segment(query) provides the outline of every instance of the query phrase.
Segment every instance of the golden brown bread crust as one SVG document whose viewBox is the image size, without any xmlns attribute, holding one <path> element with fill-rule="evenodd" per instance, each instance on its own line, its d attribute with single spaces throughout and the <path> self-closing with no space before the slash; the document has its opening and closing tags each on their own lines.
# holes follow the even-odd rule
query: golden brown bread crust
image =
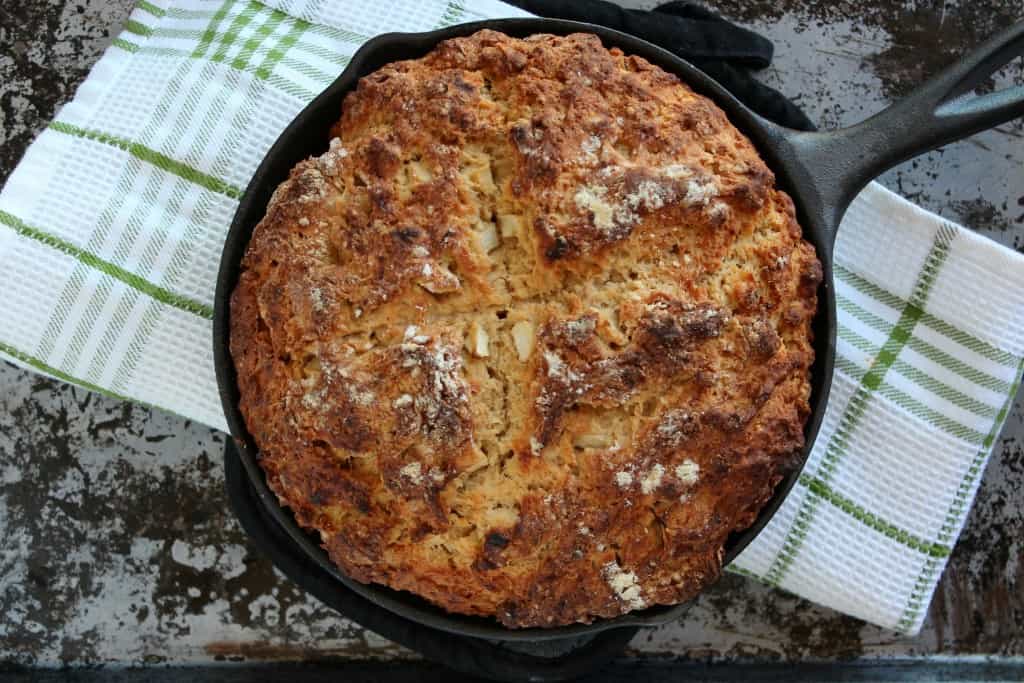
<svg viewBox="0 0 1024 683">
<path fill-rule="evenodd" d="M 306 528 L 317 529 L 332 560 L 355 579 L 412 591 L 450 611 L 495 617 L 510 627 L 562 625 L 688 599 L 717 578 L 727 534 L 750 524 L 803 444 L 813 353 L 810 328 L 822 269 L 795 220 L 793 206 L 750 143 L 714 104 L 645 60 L 604 48 L 594 35 L 535 36 L 522 40 L 486 31 L 444 43 L 423 59 L 390 64 L 367 77 L 347 96 L 329 153 L 299 164 L 277 192 L 253 236 L 232 301 L 231 349 L 238 371 L 242 410 L 272 488 Z"/>
</svg>

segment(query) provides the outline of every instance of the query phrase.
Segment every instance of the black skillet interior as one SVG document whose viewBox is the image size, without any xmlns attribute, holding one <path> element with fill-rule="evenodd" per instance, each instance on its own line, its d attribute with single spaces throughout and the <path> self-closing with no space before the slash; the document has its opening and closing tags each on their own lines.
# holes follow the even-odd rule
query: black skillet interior
<svg viewBox="0 0 1024 683">
<path fill-rule="evenodd" d="M 360 78 L 391 62 L 423 56 L 442 40 L 489 28 L 517 37 L 540 33 L 565 34 L 582 31 L 598 35 L 607 47 L 617 47 L 657 64 L 716 102 L 738 128 L 748 136 L 776 174 L 779 186 L 792 196 L 806 238 L 814 245 L 823 264 L 824 276 L 814 328 L 816 358 L 812 373 L 812 412 L 805 429 L 806 445 L 797 465 L 777 486 L 773 496 L 749 528 L 730 537 L 726 545 L 725 563 L 731 562 L 768 522 L 794 484 L 812 446 L 824 412 L 832 374 L 835 333 L 835 303 L 832 282 L 832 247 L 836 227 L 849 201 L 875 174 L 917 153 L 1024 114 L 1024 88 L 964 100 L 964 95 L 1024 47 L 1024 23 L 1011 28 L 898 104 L 855 127 L 831 133 L 800 133 L 777 126 L 757 116 L 697 69 L 677 57 L 638 38 L 595 25 L 549 19 L 505 19 L 458 25 L 424 34 L 384 34 L 367 42 L 353 57 L 344 72 L 287 127 L 255 173 L 241 201 L 226 240 L 217 284 L 213 334 L 215 367 L 224 411 L 244 466 L 263 505 L 306 554 L 354 592 L 384 608 L 420 624 L 462 635 L 505 641 L 538 641 L 580 636 L 618 627 L 659 625 L 681 617 L 687 605 L 661 606 L 611 619 L 548 629 L 509 630 L 492 621 L 447 613 L 410 594 L 351 580 L 330 562 L 315 536 L 302 530 L 269 489 L 257 461 L 259 455 L 238 409 L 239 398 L 234 367 L 228 348 L 230 296 L 239 276 L 239 265 L 254 228 L 264 214 L 272 192 L 300 160 L 327 151 L 327 132 L 339 116 L 343 99 Z"/>
<path fill-rule="evenodd" d="M 743 119 L 742 130 L 755 130 L 761 120 L 693 67 L 665 51 L 639 39 L 601 27 L 574 22 L 538 19 L 510 19 L 464 24 L 424 34 L 384 34 L 369 41 L 353 57 L 343 74 L 306 108 L 280 136 L 253 177 L 240 204 L 226 240 L 215 300 L 214 337 L 216 371 L 225 413 L 245 467 L 264 505 L 308 555 L 353 591 L 402 616 L 439 629 L 482 638 L 522 641 L 534 641 L 573 637 L 619 627 L 659 625 L 680 617 L 687 606 L 661 606 L 611 619 L 548 629 L 507 629 L 492 621 L 447 613 L 410 594 L 352 580 L 331 563 L 314 535 L 302 530 L 269 489 L 257 461 L 257 451 L 237 407 L 239 399 L 234 367 L 228 350 L 229 300 L 239 275 L 239 265 L 254 228 L 264 214 L 272 192 L 299 160 L 327 151 L 327 131 L 340 115 L 342 100 L 360 78 L 391 62 L 423 56 L 442 40 L 489 28 L 520 37 L 542 32 L 561 34 L 584 31 L 598 34 L 608 47 L 617 46 L 631 54 L 638 54 L 680 76 L 687 83 L 725 106 L 732 120 Z M 776 487 L 774 495 L 751 527 L 731 537 L 726 547 L 725 561 L 730 562 L 767 522 L 793 484 L 800 468 L 796 469 Z M 816 319 L 816 336 L 828 340 L 831 312 Z M 812 443 L 821 415 L 814 415 L 807 426 L 807 442 Z M 814 389 L 816 403 L 824 404 L 822 393 L 827 391 L 827 383 L 818 379 Z M 831 365 L 814 374 L 817 379 L 831 376 Z M 319 135 L 310 135 L 309 131 L 324 131 Z"/>
</svg>

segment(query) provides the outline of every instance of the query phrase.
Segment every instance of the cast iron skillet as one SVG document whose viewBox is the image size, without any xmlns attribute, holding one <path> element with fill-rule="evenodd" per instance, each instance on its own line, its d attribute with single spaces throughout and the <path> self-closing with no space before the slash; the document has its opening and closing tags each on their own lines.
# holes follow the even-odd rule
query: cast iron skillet
<svg viewBox="0 0 1024 683">
<path fill-rule="evenodd" d="M 592 623 L 544 629 L 508 629 L 490 620 L 450 614 L 410 594 L 352 580 L 331 563 L 315 536 L 302 530 L 269 489 L 258 463 L 258 453 L 240 413 L 235 368 L 229 352 L 229 303 L 239 275 L 239 265 L 256 224 L 262 219 L 271 194 L 298 161 L 327 151 L 328 129 L 340 116 L 342 100 L 360 78 L 393 61 L 422 57 L 441 41 L 489 28 L 520 38 L 536 33 L 567 34 L 582 31 L 598 35 L 607 47 L 617 47 L 657 64 L 718 104 L 736 127 L 748 136 L 775 173 L 780 187 L 792 196 L 804 235 L 815 247 L 824 271 L 814 326 L 816 359 L 812 371 L 812 413 L 805 427 L 806 444 L 801 464 L 810 452 L 825 409 L 833 370 L 836 330 L 836 307 L 831 257 L 838 224 L 851 200 L 870 180 L 889 167 L 941 145 L 1024 115 L 1024 87 L 1019 86 L 976 97 L 972 91 L 1003 65 L 1024 52 L 1024 21 L 1010 27 L 891 107 L 857 125 L 833 132 L 800 132 L 778 126 L 755 114 L 695 67 L 668 52 L 636 37 L 595 25 L 559 20 L 531 18 L 494 20 L 458 25 L 427 33 L 379 35 L 362 46 L 336 81 L 299 114 L 274 144 L 253 177 L 241 201 L 226 240 L 216 289 L 213 339 L 215 367 L 225 415 L 249 477 L 265 507 L 309 557 L 353 591 L 392 612 L 423 625 L 466 636 L 508 641 L 536 641 L 579 636 L 618 627 L 659 625 L 679 618 L 688 605 L 662 606 Z M 730 537 L 725 548 L 725 563 L 731 562 L 769 521 L 798 477 L 799 467 L 779 483 L 772 499 L 762 510 L 752 526 Z"/>
</svg>

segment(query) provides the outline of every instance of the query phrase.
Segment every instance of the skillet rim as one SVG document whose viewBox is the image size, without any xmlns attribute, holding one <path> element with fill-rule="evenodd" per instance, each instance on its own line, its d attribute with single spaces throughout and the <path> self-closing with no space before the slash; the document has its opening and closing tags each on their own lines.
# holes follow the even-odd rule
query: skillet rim
<svg viewBox="0 0 1024 683">
<path fill-rule="evenodd" d="M 635 36 L 589 23 L 543 18 L 489 19 L 424 32 L 379 34 L 362 45 L 336 79 L 292 120 L 268 151 L 249 182 L 237 208 L 225 240 L 214 299 L 213 344 L 215 373 L 225 418 L 247 474 L 263 506 L 306 555 L 351 590 L 383 608 L 422 625 L 465 636 L 504 641 L 541 641 L 595 634 L 613 628 L 662 625 L 683 616 L 693 600 L 673 605 L 662 605 L 608 619 L 548 628 L 509 629 L 490 619 L 449 613 L 414 595 L 375 584 L 363 584 L 345 575 L 327 556 L 311 532 L 304 531 L 268 487 L 256 449 L 240 412 L 236 370 L 229 350 L 230 300 L 253 229 L 263 216 L 271 193 L 296 163 L 310 154 L 296 154 L 295 147 L 307 150 L 313 145 L 304 133 L 316 119 L 332 116 L 324 131 L 337 119 L 345 95 L 366 75 L 391 62 L 425 55 L 441 41 L 489 28 L 516 37 L 540 33 L 563 35 L 579 32 L 596 34 L 606 47 L 620 47 L 625 53 L 638 55 L 677 76 L 698 93 L 710 98 L 725 111 L 731 123 L 750 139 L 776 176 L 777 185 L 792 197 L 803 235 L 814 247 L 824 270 L 813 327 L 815 358 L 811 373 L 811 411 L 804 428 L 805 446 L 750 526 L 729 536 L 724 547 L 723 570 L 767 525 L 799 478 L 819 430 L 831 384 L 835 347 L 835 305 L 832 271 L 831 229 L 812 193 L 794 182 L 807 172 L 791 154 L 786 137 L 796 132 L 773 124 L 744 106 L 718 83 L 678 56 Z M 327 135 L 317 145 L 326 152 Z"/>
</svg>

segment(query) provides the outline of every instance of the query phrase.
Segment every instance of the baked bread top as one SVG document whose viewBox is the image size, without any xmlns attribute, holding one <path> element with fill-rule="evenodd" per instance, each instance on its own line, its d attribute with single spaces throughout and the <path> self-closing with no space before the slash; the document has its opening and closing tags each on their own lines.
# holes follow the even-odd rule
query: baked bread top
<svg viewBox="0 0 1024 683">
<path fill-rule="evenodd" d="M 754 148 L 716 105 L 661 69 L 583 34 L 515 39 L 491 30 L 444 42 L 422 59 L 392 63 L 369 75 L 347 96 L 327 153 L 299 164 L 277 190 L 252 238 L 232 300 L 231 341 L 244 415 L 271 487 L 304 527 L 318 531 L 331 558 L 352 578 L 413 592 L 451 612 L 495 617 L 508 627 L 555 626 L 688 599 L 718 577 L 726 537 L 751 523 L 803 446 L 813 357 L 811 327 L 822 269 L 794 217 L 794 207 Z"/>
</svg>

